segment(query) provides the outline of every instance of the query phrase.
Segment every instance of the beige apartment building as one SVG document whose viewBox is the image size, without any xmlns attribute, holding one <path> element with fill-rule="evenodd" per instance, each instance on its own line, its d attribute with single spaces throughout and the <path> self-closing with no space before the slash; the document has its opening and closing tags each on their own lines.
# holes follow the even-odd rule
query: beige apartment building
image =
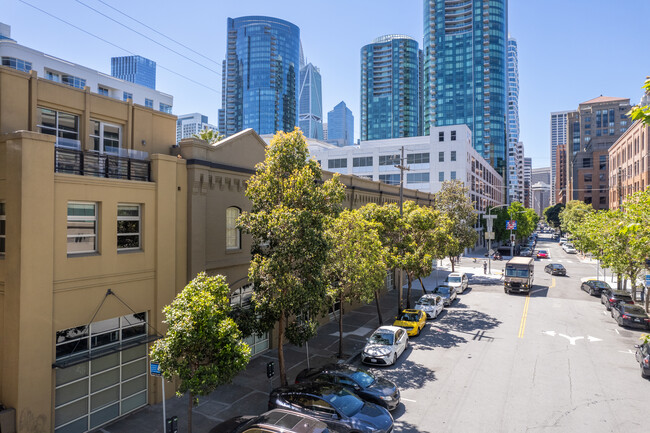
<svg viewBox="0 0 650 433">
<path fill-rule="evenodd" d="M 638 120 L 619 138 L 609 150 L 610 167 L 609 172 L 609 200 L 611 209 L 618 209 L 626 198 L 633 193 L 646 190 L 650 184 L 650 128 Z"/>
<path fill-rule="evenodd" d="M 94 429 L 160 398 L 160 380 L 154 381 L 148 373 L 148 343 L 165 332 L 161 310 L 187 282 L 187 214 L 186 161 L 170 155 L 170 147 L 175 144 L 176 116 L 90 92 L 90 88 L 78 89 L 7 67 L 0 67 L 0 280 L 0 402 L 15 409 L 16 430 L 20 432 L 81 432 Z"/>
</svg>

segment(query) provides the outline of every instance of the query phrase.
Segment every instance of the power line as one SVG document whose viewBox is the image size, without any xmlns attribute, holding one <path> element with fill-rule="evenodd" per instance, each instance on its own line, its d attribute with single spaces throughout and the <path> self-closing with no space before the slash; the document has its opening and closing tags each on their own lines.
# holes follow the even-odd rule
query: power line
<svg viewBox="0 0 650 433">
<path fill-rule="evenodd" d="M 86 4 L 79 0 L 74 0 L 78 3 L 90 9 L 100 15 L 127 29 L 128 29 L 137 34 L 166 49 L 204 68 L 209 71 L 214 73 L 220 76 L 220 72 L 212 69 L 171 48 L 136 30 L 128 26 L 92 7 Z"/>
<path fill-rule="evenodd" d="M 101 37 L 87 31 L 44 10 L 37 7 L 29 3 L 24 0 L 17 0 L 22 3 L 27 5 L 49 16 L 70 26 L 99 40 L 126 52 L 132 55 L 136 55 L 136 54 L 127 49 L 113 43 Z M 160 68 L 178 76 L 218 94 L 221 94 L 221 91 L 213 88 L 163 66 L 159 64 L 156 65 Z"/>
</svg>

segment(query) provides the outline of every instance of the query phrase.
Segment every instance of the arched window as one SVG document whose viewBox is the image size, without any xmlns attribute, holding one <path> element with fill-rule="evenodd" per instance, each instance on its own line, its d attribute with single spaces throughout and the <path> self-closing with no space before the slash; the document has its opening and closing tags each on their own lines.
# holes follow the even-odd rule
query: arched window
<svg viewBox="0 0 650 433">
<path fill-rule="evenodd" d="M 241 241 L 240 230 L 237 228 L 236 223 L 241 211 L 238 207 L 230 207 L 226 209 L 226 249 L 241 249 Z"/>
</svg>

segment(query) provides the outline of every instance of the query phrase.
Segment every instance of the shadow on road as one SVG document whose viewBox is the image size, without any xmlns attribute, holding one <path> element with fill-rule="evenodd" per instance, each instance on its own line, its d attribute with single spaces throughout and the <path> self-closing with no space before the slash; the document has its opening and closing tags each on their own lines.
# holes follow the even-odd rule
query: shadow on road
<svg viewBox="0 0 650 433">
<path fill-rule="evenodd" d="M 391 381 L 399 385 L 400 390 L 407 389 L 421 389 L 427 382 L 431 382 L 437 380 L 436 376 L 434 371 L 418 363 L 408 360 L 410 352 L 414 349 L 409 348 L 402 354 L 395 365 L 384 368 L 373 368 L 369 369 L 373 374 Z M 401 407 L 396 410 L 399 411 Z"/>
<path fill-rule="evenodd" d="M 471 279 L 471 284 L 484 285 L 497 285 L 501 284 L 501 275 L 478 274 L 475 274 Z"/>
<path fill-rule="evenodd" d="M 533 289 L 531 290 L 530 297 L 547 297 L 549 288 L 546 286 L 537 286 L 533 285 Z"/>
</svg>

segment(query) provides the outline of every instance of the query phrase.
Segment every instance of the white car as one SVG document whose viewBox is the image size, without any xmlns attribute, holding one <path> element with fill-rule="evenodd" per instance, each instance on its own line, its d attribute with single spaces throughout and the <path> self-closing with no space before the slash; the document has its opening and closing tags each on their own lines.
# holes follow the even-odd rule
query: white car
<svg viewBox="0 0 650 433">
<path fill-rule="evenodd" d="M 437 317 L 444 308 L 444 303 L 442 297 L 438 295 L 430 294 L 424 294 L 416 303 L 414 309 L 423 311 L 426 315 L 428 319 L 433 319 Z"/>
<path fill-rule="evenodd" d="M 568 254 L 577 254 L 577 250 L 570 244 L 565 244 L 563 247 L 565 252 Z"/>
<path fill-rule="evenodd" d="M 404 352 L 409 343 L 409 339 L 405 329 L 400 327 L 392 326 L 381 326 L 370 336 L 362 352 L 361 357 L 362 362 L 371 365 L 394 365 L 398 357 Z"/>
<path fill-rule="evenodd" d="M 458 294 L 462 294 L 468 286 L 468 282 L 469 278 L 464 272 L 454 272 L 450 273 L 444 281 L 444 284 L 455 288 Z"/>
</svg>

